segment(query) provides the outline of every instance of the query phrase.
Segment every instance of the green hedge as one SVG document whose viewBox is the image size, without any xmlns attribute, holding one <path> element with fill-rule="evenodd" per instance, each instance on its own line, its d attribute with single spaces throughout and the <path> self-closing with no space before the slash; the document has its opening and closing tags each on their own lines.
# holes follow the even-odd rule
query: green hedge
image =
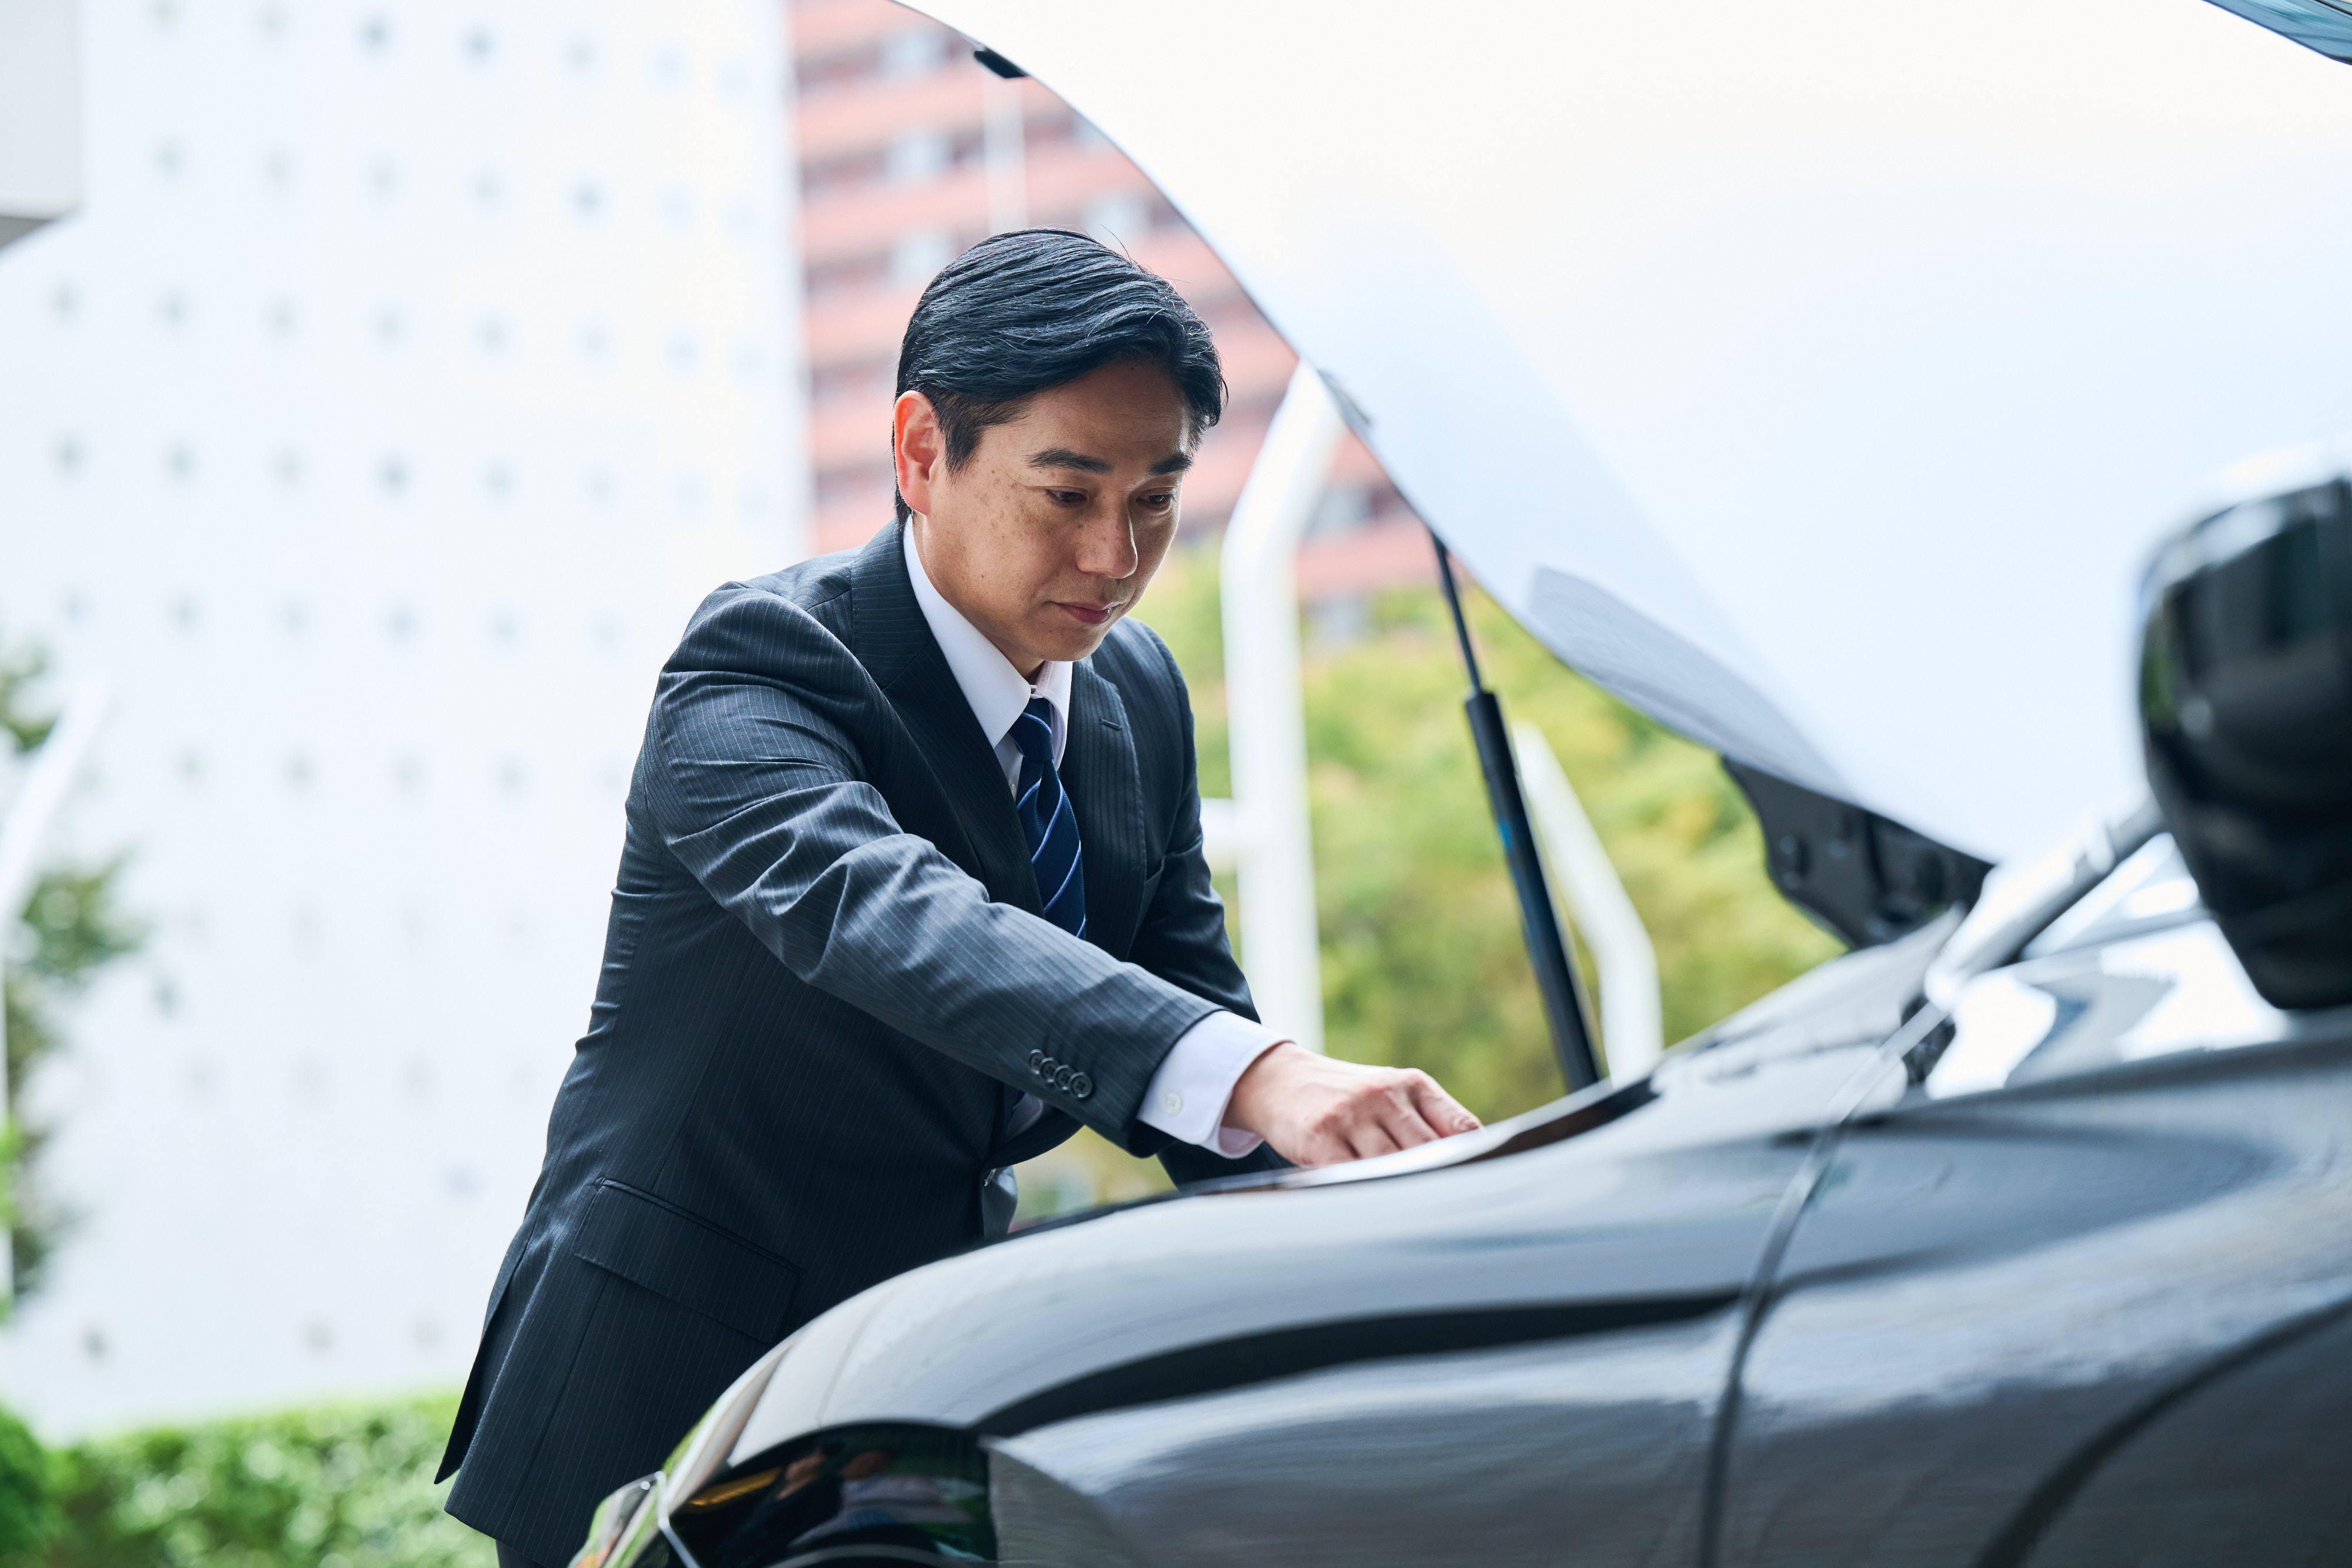
<svg viewBox="0 0 2352 1568">
<path fill-rule="evenodd" d="M 0 1563 L 14 1564 L 37 1561 L 36 1551 L 50 1536 L 56 1526 L 54 1490 L 49 1459 L 30 1430 L 6 1411 L 0 1409 Z"/>
<path fill-rule="evenodd" d="M 455 1411 L 454 1396 L 368 1405 L 341 1405 L 180 1427 L 158 1428 L 70 1447 L 50 1456 L 58 1528 L 41 1552 L 15 1560 L 73 1568 L 493 1568 L 492 1543 L 441 1511 L 446 1489 L 432 1481 Z"/>
</svg>

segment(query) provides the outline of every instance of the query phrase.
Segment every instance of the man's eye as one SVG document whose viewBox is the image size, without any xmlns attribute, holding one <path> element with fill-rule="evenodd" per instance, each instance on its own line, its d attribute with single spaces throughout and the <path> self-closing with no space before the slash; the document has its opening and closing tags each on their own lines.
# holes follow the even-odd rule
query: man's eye
<svg viewBox="0 0 2352 1568">
<path fill-rule="evenodd" d="M 1085 499 L 1084 492 L 1073 490 L 1052 490 L 1048 492 L 1050 497 L 1059 504 L 1072 506 L 1082 504 Z"/>
<path fill-rule="evenodd" d="M 1147 496 L 1140 498 L 1140 504 L 1149 508 L 1157 510 L 1166 508 L 1173 504 L 1174 498 L 1172 492 Z"/>
</svg>

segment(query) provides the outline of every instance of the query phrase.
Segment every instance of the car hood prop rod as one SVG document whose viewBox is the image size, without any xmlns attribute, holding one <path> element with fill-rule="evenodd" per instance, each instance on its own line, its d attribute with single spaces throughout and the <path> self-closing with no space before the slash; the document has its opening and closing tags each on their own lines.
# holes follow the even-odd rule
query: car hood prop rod
<svg viewBox="0 0 2352 1568">
<path fill-rule="evenodd" d="M 1441 582 L 1471 686 L 1464 706 L 1520 907 L 1524 939 L 1540 991 L 1555 1050 L 1568 1090 L 1572 1093 L 1597 1082 L 1601 1076 L 1587 1014 L 1549 891 L 1523 795 L 1508 731 L 1498 697 L 1484 685 L 1447 548 L 1431 528 Z"/>
</svg>

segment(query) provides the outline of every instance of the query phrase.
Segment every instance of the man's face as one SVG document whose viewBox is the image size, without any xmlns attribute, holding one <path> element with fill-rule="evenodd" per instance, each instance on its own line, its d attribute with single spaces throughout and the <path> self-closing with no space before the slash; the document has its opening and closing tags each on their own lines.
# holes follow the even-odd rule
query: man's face
<svg viewBox="0 0 2352 1568">
<path fill-rule="evenodd" d="M 1181 392 L 1165 372 L 1151 365 L 1118 362 L 1035 395 L 1017 419 L 985 430 L 967 464 L 950 472 L 936 413 L 922 393 L 903 393 L 893 414 L 899 491 L 914 512 L 915 541 L 926 571 L 941 594 L 1030 678 L 1044 662 L 1083 659 L 1100 645 L 1113 623 L 1133 607 L 1162 561 L 1177 529 L 1181 477 L 1190 464 L 1191 422 Z"/>
</svg>

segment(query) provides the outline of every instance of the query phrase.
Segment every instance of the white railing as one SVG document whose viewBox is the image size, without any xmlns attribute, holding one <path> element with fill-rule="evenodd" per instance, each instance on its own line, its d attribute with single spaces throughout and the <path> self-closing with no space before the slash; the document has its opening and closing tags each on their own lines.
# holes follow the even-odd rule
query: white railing
<svg viewBox="0 0 2352 1568">
<path fill-rule="evenodd" d="M 1643 923 L 1556 756 L 1539 728 L 1523 720 L 1512 728 L 1522 789 L 1553 887 L 1566 906 L 1566 914 L 1592 957 L 1598 978 L 1601 1044 L 1608 1077 L 1624 1082 L 1643 1075 L 1661 1058 L 1664 1047 L 1660 984 L 1654 949 Z"/>
</svg>

